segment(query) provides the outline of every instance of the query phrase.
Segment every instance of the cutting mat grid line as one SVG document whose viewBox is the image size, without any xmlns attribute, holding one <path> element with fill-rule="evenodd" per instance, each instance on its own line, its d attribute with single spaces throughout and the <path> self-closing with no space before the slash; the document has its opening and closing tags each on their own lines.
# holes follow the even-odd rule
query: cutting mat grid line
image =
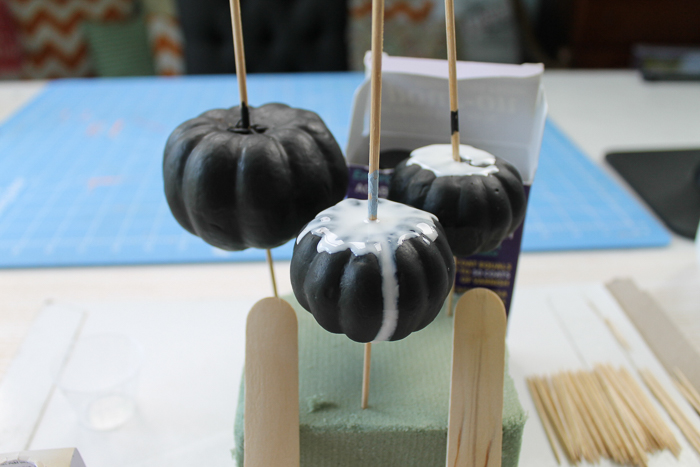
<svg viewBox="0 0 700 467">
<path fill-rule="evenodd" d="M 168 135 L 179 123 L 211 108 L 236 105 L 237 91 L 235 76 L 55 81 L 0 128 L 0 267 L 70 266 L 264 260 L 264 251 L 251 249 L 240 252 L 227 252 L 211 247 L 180 227 L 169 212 L 162 188 L 162 151 Z M 654 246 L 666 245 L 671 238 L 643 207 L 590 161 L 549 121 L 545 129 L 539 170 L 531 194 L 523 246 L 524 251 Z M 364 78 L 360 73 L 253 75 L 248 82 L 252 105 L 275 101 L 314 110 L 320 114 L 343 148 L 346 144 L 353 93 Z M 273 251 L 275 259 L 290 259 L 292 250 L 291 242 Z"/>
</svg>

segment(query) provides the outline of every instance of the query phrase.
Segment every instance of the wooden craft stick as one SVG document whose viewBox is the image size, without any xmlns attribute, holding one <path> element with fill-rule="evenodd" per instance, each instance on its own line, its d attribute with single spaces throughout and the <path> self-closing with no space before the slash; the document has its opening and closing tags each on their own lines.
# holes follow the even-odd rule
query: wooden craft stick
<svg viewBox="0 0 700 467">
<path fill-rule="evenodd" d="M 446 33 L 447 45 L 449 85 L 450 105 L 451 137 L 452 153 L 454 161 L 460 162 L 459 146 L 460 142 L 459 129 L 458 106 L 458 97 L 456 67 L 456 38 L 454 8 L 454 0 L 445 0 L 446 20 Z"/>
<path fill-rule="evenodd" d="M 229 0 L 231 13 L 232 30 L 236 71 L 239 90 L 241 117 L 241 126 L 244 128 L 250 128 L 250 122 L 248 104 L 246 77 L 245 55 L 244 51 L 243 36 L 240 5 L 239 0 Z"/>
<path fill-rule="evenodd" d="M 288 303 L 278 298 L 266 298 L 256 303 L 248 314 L 246 329 L 245 386 L 244 467 L 298 467 L 300 462 L 299 429 L 298 335 L 296 314 Z"/>
<path fill-rule="evenodd" d="M 546 435 L 558 464 L 561 464 L 561 459 L 560 454 L 555 442 L 554 437 L 552 423 L 545 410 L 540 396 L 536 386 L 532 378 L 528 378 L 526 381 L 540 419 L 544 428 Z"/>
<path fill-rule="evenodd" d="M 370 381 L 371 361 L 371 343 L 366 343 L 364 347 L 364 354 L 363 377 L 362 395 L 361 404 L 361 408 L 365 410 L 368 406 L 369 390 Z"/>
<path fill-rule="evenodd" d="M 503 392 L 505 353 L 506 315 L 503 303 L 496 294 L 486 289 L 477 288 L 469 291 L 458 301 L 455 314 L 449 414 L 448 416 L 447 467 L 501 467 Z"/>
<path fill-rule="evenodd" d="M 278 299 L 278 294 L 275 275 L 273 265 L 273 260 L 270 248 L 266 250 L 267 256 L 267 262 L 269 269 L 274 297 Z"/>
</svg>

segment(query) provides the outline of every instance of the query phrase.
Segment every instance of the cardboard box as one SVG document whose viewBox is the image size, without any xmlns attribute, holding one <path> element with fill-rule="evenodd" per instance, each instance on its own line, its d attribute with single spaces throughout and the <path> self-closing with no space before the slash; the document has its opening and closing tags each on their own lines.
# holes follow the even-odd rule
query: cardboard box
<svg viewBox="0 0 700 467">
<path fill-rule="evenodd" d="M 520 171 L 528 195 L 536 172 L 547 109 L 547 105 L 541 80 L 544 69 L 542 64 L 513 65 L 457 61 L 460 131 L 461 142 L 487 151 L 509 162 Z M 382 75 L 381 166 L 383 158 L 435 143 L 450 144 L 450 119 L 447 60 L 441 60 L 384 56 L 382 62 Z M 522 225 L 494 251 L 457 259 L 456 293 L 462 293 L 473 287 L 485 287 L 497 292 L 509 310 L 520 251 L 523 229 Z M 371 57 L 369 51 L 365 57 L 366 80 L 355 92 L 346 156 L 350 167 L 349 197 L 363 198 L 367 197 L 367 168 L 369 156 L 370 69 Z M 380 172 L 380 197 L 387 197 L 392 168 L 386 168 Z"/>
</svg>

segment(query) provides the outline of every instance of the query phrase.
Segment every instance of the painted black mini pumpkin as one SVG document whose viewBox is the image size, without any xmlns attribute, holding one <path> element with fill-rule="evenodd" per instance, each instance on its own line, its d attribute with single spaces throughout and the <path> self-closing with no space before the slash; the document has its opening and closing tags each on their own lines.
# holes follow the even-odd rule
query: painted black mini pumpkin
<svg viewBox="0 0 700 467">
<path fill-rule="evenodd" d="M 449 292 L 454 279 L 454 260 L 443 230 L 435 216 L 412 207 L 382 199 L 378 200 L 378 221 L 367 220 L 367 200 L 347 199 L 318 214 L 298 236 L 291 264 L 291 283 L 298 302 L 313 314 L 318 323 L 327 331 L 346 334 L 350 339 L 359 342 L 399 340 L 428 325 L 438 314 Z"/>
<path fill-rule="evenodd" d="M 304 225 L 319 211 L 343 199 L 348 185 L 347 166 L 338 144 L 320 117 L 311 111 L 293 108 L 283 104 L 267 104 L 257 108 L 250 107 L 250 129 L 240 126 L 241 113 L 239 107 L 211 110 L 178 126 L 169 137 L 164 152 L 163 170 L 165 194 L 172 213 L 182 227 L 214 246 L 227 250 L 241 250 L 249 247 L 268 248 L 279 246 L 295 236 Z"/>
<path fill-rule="evenodd" d="M 444 228 L 449 243 L 455 256 L 467 256 L 477 253 L 490 251 L 498 247 L 504 239 L 514 232 L 524 219 L 526 208 L 526 196 L 520 175 L 512 165 L 484 151 L 465 145 L 460 145 L 461 162 L 453 161 L 451 145 L 431 145 L 412 151 L 411 156 L 398 164 L 392 177 L 388 198 L 435 214 Z"/>
</svg>

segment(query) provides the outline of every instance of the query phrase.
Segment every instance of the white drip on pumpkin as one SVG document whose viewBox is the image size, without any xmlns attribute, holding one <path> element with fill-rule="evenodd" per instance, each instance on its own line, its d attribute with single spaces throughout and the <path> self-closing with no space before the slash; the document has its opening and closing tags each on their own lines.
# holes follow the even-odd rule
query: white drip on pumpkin
<svg viewBox="0 0 700 467">
<path fill-rule="evenodd" d="M 405 165 L 418 165 L 425 169 L 433 172 L 437 177 L 448 176 L 468 176 L 472 175 L 483 176 L 487 176 L 500 171 L 495 165 L 496 159 L 492 154 L 477 148 L 468 145 L 460 144 L 459 151 L 462 162 L 454 161 L 452 154 L 452 146 L 449 144 L 433 144 L 416 149 L 411 152 L 411 156 Z"/>
<path fill-rule="evenodd" d="M 349 249 L 357 256 L 374 253 L 378 260 L 382 279 L 383 315 L 382 324 L 374 340 L 379 341 L 390 340 L 398 324 L 398 309 L 399 289 L 396 268 L 396 250 L 406 240 L 420 236 L 428 244 L 434 242 L 438 235 L 435 225 L 436 217 L 431 214 L 403 204 L 381 199 L 378 206 L 379 218 L 373 222 L 366 218 L 368 200 L 347 199 L 319 213 L 304 229 L 297 238 L 297 244 L 309 232 L 321 238 L 317 246 L 317 251 L 331 254 Z"/>
</svg>

